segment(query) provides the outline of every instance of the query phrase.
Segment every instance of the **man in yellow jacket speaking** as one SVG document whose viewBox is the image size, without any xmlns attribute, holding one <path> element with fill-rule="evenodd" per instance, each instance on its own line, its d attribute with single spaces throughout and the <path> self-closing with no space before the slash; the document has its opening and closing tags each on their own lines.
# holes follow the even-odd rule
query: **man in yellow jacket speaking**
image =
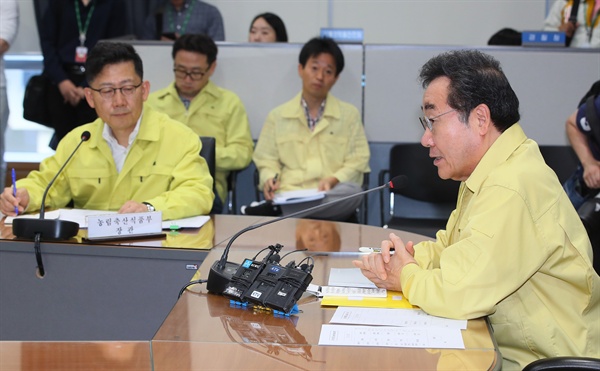
<svg viewBox="0 0 600 371">
<path fill-rule="evenodd" d="M 149 82 L 143 80 L 143 68 L 141 59 L 132 46 L 123 43 L 103 42 L 98 44 L 90 51 L 86 64 L 86 75 L 90 87 L 85 89 L 86 100 L 96 111 L 99 118 L 93 122 L 74 129 L 59 143 L 56 153 L 42 162 L 39 171 L 31 172 L 28 177 L 17 182 L 16 196 L 9 186 L 0 196 L 0 211 L 7 215 L 15 215 L 16 207 L 19 214 L 39 210 L 45 188 L 81 141 L 82 132 L 88 131 L 91 135 L 87 143 L 83 143 L 49 191 L 46 200 L 46 207 L 53 208 L 63 207 L 73 200 L 75 208 L 106 210 L 117 210 L 122 213 L 161 211 L 164 220 L 175 219 L 209 213 L 213 203 L 212 180 L 205 160 L 199 155 L 201 144 L 198 136 L 186 126 L 144 105 L 150 90 Z"/>
<path fill-rule="evenodd" d="M 519 101 L 497 59 L 476 50 L 454 50 L 433 57 L 421 69 L 420 80 L 424 88 L 421 123 L 424 131 L 420 143 L 429 149 L 429 156 L 441 179 L 461 181 L 456 208 L 450 215 L 445 229 L 437 232 L 436 241 L 404 242 L 395 234 L 381 243 L 381 253 L 367 255 L 353 262 L 377 286 L 402 292 L 409 301 L 431 315 L 456 319 L 470 319 L 488 316 L 503 359 L 502 370 L 521 370 L 532 362 L 542 358 L 569 356 L 600 358 L 600 278 L 592 266 L 592 248 L 583 224 L 552 169 L 547 166 L 536 142 L 528 138 L 520 124 Z"/>
</svg>

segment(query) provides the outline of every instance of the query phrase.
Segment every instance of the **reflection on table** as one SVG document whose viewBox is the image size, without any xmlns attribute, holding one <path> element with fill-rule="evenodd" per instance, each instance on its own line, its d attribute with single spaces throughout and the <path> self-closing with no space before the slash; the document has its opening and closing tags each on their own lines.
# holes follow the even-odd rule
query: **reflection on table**
<svg viewBox="0 0 600 371">
<path fill-rule="evenodd" d="M 372 226 L 337 222 L 297 219 L 291 218 L 272 223 L 243 234 L 233 243 L 233 247 L 253 247 L 279 243 L 288 248 L 297 249 L 307 249 L 313 251 L 348 251 L 355 252 L 361 246 L 379 246 L 382 240 L 387 239 L 390 232 L 394 232 L 406 241 L 411 240 L 415 243 L 429 238 L 416 234 Z M 209 249 L 215 246 L 225 246 L 231 237 L 237 232 L 247 227 L 276 219 L 270 217 L 231 215 L 212 215 L 210 220 L 200 229 L 182 229 L 178 231 L 165 231 L 165 237 L 156 239 L 116 240 L 93 243 L 95 245 L 118 246 L 160 247 L 168 247 L 192 249 Z M 11 225 L 5 225 L 3 218 L 0 222 L 0 240 L 17 240 L 13 234 Z M 59 242 L 69 244 L 93 244 L 89 241 L 85 240 L 87 233 L 86 229 L 81 229 L 76 237 Z"/>
<path fill-rule="evenodd" d="M 340 251 L 341 247 L 341 240 L 339 224 L 331 221 L 325 221 L 302 219 L 298 219 L 296 226 L 296 250 L 323 251 L 330 251 L 328 252 Z"/>
<path fill-rule="evenodd" d="M 231 304 L 227 298 L 209 293 L 201 286 L 194 286 L 182 296 L 152 340 L 155 370 L 236 369 L 291 369 L 314 370 L 337 369 L 375 370 L 390 369 L 406 370 L 423 369 L 453 370 L 468 369 L 493 369 L 500 359 L 487 322 L 483 319 L 469 320 L 467 330 L 463 332 L 465 350 L 368 347 L 318 346 L 321 324 L 328 323 L 336 308 L 322 307 L 316 298 L 306 295 L 298 302 L 300 313 L 289 317 L 277 317 L 269 312 L 241 308 Z M 327 254 L 304 251 L 298 251 L 288 257 L 297 261 L 310 254 L 315 258 L 314 284 L 323 284 L 327 282 L 329 269 L 351 267 L 351 262 L 358 254 L 340 253 Z M 201 277 L 207 277 L 209 267 L 221 255 L 222 249 L 215 249 L 209 255 L 200 270 Z M 240 262 L 253 250 L 240 249 L 229 253 L 229 261 Z"/>
<path fill-rule="evenodd" d="M 0 369 L 9 371 L 16 370 L 103 370 L 151 370 L 150 346 L 148 342 L 116 342 L 0 342 Z"/>
</svg>

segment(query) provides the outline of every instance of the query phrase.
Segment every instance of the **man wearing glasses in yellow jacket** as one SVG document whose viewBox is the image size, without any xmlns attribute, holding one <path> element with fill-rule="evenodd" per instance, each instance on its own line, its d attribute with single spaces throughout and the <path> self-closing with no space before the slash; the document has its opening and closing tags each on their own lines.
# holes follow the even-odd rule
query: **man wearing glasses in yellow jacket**
<svg viewBox="0 0 600 371">
<path fill-rule="evenodd" d="M 0 196 L 0 211 L 7 215 L 15 215 L 15 206 L 19 214 L 40 209 L 43 194 L 46 187 L 80 142 L 83 131 L 91 132 L 91 138 L 81 146 L 49 191 L 45 206 L 52 208 L 63 207 L 73 200 L 75 208 L 105 210 L 116 210 L 122 213 L 161 211 L 164 220 L 207 214 L 213 203 L 212 180 L 206 162 L 200 156 L 201 142 L 191 129 L 144 105 L 149 92 L 149 82 L 143 80 L 143 68 L 141 59 L 132 46 L 123 43 L 101 42 L 96 45 L 89 54 L 86 65 L 86 74 L 90 87 L 85 89 L 86 100 L 99 116 L 97 120 L 74 129 L 60 142 L 55 154 L 41 162 L 40 171 L 31 172 L 27 178 L 17 181 L 16 197 L 8 186 Z"/>
</svg>

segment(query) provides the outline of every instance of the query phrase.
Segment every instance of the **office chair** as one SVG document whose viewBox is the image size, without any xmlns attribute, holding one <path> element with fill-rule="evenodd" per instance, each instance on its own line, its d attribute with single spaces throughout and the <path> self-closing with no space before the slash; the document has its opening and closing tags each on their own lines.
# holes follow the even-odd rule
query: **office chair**
<svg viewBox="0 0 600 371">
<path fill-rule="evenodd" d="M 405 175 L 408 179 L 405 185 L 398 189 L 380 190 L 380 214 L 382 226 L 434 237 L 438 230 L 445 228 L 448 217 L 455 207 L 460 183 L 452 180 L 442 180 L 438 175 L 437 169 L 433 164 L 428 149 L 417 143 L 404 143 L 395 145 L 390 149 L 389 169 L 381 170 L 379 174 L 379 185 L 383 183 L 397 175 Z M 408 215 L 404 216 L 396 216 L 394 208 L 397 194 L 411 200 L 420 201 L 420 205 L 429 209 L 431 215 L 423 216 Z M 384 214 L 384 199 L 387 192 L 389 199 L 389 211 L 390 219 L 386 220 Z"/>
<path fill-rule="evenodd" d="M 206 160 L 210 174 L 213 179 L 213 191 L 215 195 L 215 199 L 210 214 L 221 213 L 223 205 L 220 199 L 217 194 L 215 183 L 216 161 L 216 141 L 214 137 L 208 137 L 200 136 L 202 147 L 200 152 L 200 156 Z"/>
<path fill-rule="evenodd" d="M 554 357 L 537 360 L 532 362 L 524 367 L 523 371 L 542 371 L 549 370 L 556 371 L 579 370 L 600 370 L 600 359 L 583 357 L 572 357 L 567 356 L 563 357 Z"/>
<path fill-rule="evenodd" d="M 361 205 L 359 208 L 356 215 L 363 217 L 358 219 L 358 223 L 366 225 L 368 224 L 368 194 L 363 196 Z M 363 175 L 362 191 L 366 191 L 369 187 L 370 172 L 364 172 Z"/>
<path fill-rule="evenodd" d="M 579 164 L 579 160 L 571 146 L 567 145 L 540 145 L 539 147 L 546 164 L 555 171 L 560 182 L 564 184 L 573 173 Z M 600 200 L 594 198 L 587 201 L 578 209 L 578 213 L 585 227 L 591 242 L 594 254 L 593 265 L 596 272 L 600 272 L 600 232 L 597 227 L 600 223 L 598 219 L 600 215 L 596 210 L 596 205 L 600 203 Z"/>
<path fill-rule="evenodd" d="M 216 166 L 216 141 L 214 137 L 207 137 L 201 136 L 200 138 L 202 145 L 201 149 L 200 154 L 206 161 L 208 166 L 210 174 L 214 181 Z"/>
<path fill-rule="evenodd" d="M 227 177 L 227 195 L 228 193 L 227 212 L 229 214 L 237 214 L 237 196 L 236 192 L 237 178 L 238 173 L 242 170 L 231 170 Z"/>
<path fill-rule="evenodd" d="M 561 184 L 564 184 L 567 179 L 573 174 L 579 163 L 579 161 L 571 146 L 567 145 L 539 145 L 540 151 L 547 165 L 555 171 Z"/>
</svg>

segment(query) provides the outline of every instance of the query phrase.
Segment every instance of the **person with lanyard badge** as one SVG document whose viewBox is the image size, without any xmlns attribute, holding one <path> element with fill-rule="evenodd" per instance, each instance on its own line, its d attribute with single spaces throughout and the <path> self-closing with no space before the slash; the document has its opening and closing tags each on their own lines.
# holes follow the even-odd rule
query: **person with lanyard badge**
<svg viewBox="0 0 600 371">
<path fill-rule="evenodd" d="M 94 120 L 97 116 L 95 112 L 85 101 L 84 88 L 88 86 L 85 77 L 85 63 L 88 52 L 99 40 L 119 37 L 126 33 L 125 5 L 123 1 L 117 0 L 58 0 L 53 2 L 52 6 L 48 6 L 42 18 L 40 29 L 40 42 L 44 60 L 44 75 L 48 78 L 49 82 L 46 104 L 49 110 L 50 120 L 49 124 L 56 130 L 49 146 L 54 149 L 65 135 L 75 127 Z"/>
<path fill-rule="evenodd" d="M 158 7 L 148 19 L 142 39 L 174 40 L 185 34 L 205 34 L 211 37 L 215 41 L 224 41 L 225 39 L 223 20 L 219 10 L 214 6 L 199 0 L 169 0 L 165 4 Z"/>
<path fill-rule="evenodd" d="M 599 28 L 600 20 L 600 0 L 582 0 L 578 1 L 570 0 L 557 0 L 554 3 L 544 23 L 544 31 L 560 31 L 565 32 L 566 36 L 571 39 L 570 47 L 591 48 L 600 48 L 600 32 Z M 569 21 L 575 11 L 577 15 L 576 22 Z M 573 8 L 578 5 L 577 9 Z"/>
</svg>

